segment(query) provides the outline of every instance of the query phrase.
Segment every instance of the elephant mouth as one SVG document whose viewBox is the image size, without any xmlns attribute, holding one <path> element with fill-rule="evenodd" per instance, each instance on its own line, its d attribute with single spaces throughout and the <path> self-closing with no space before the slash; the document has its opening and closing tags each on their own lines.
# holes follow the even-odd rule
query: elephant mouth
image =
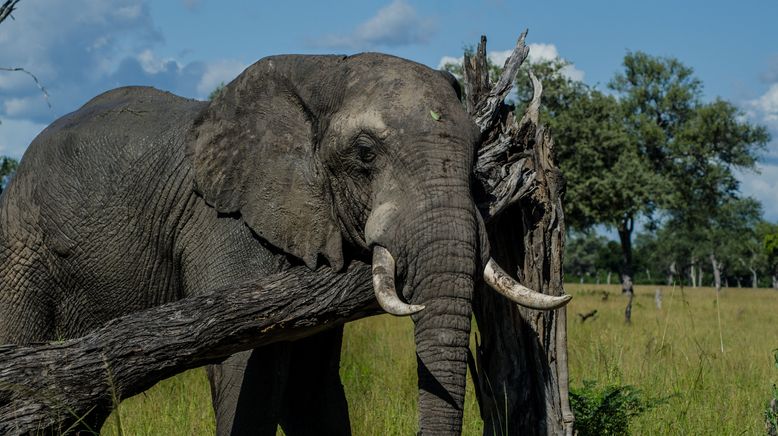
<svg viewBox="0 0 778 436">
<path fill-rule="evenodd" d="M 490 258 L 483 272 L 483 280 L 494 290 L 507 298 L 523 307 L 539 310 L 552 310 L 566 305 L 571 299 L 572 295 L 552 296 L 538 292 L 524 286 L 514 279 L 498 265 L 494 259 Z M 388 249 L 374 244 L 372 269 L 373 279 L 373 286 L 376 298 L 381 308 L 388 313 L 397 316 L 409 316 L 421 311 L 426 307 L 423 305 L 409 304 L 399 298 L 395 285 L 395 261 Z"/>
</svg>

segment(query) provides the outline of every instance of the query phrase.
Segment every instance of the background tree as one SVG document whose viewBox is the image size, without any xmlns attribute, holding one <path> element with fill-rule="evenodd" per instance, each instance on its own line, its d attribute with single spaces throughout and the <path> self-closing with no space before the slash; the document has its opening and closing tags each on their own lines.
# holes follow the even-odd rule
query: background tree
<svg viewBox="0 0 778 436">
<path fill-rule="evenodd" d="M 773 288 L 778 289 L 778 224 L 763 223 L 762 227 L 760 229 L 760 234 L 762 234 L 763 246 L 763 252 L 766 264 L 771 276 Z"/>
<path fill-rule="evenodd" d="M 4 156 L 0 158 L 0 194 L 4 190 L 11 178 L 15 173 L 18 166 L 18 161 L 14 159 Z"/>
<path fill-rule="evenodd" d="M 598 274 L 599 259 L 606 248 L 608 240 L 603 236 L 597 234 L 596 232 L 591 231 L 589 232 L 578 232 L 568 233 L 564 258 L 564 271 L 566 276 L 577 276 L 580 283 L 584 283 L 585 277 Z"/>
</svg>

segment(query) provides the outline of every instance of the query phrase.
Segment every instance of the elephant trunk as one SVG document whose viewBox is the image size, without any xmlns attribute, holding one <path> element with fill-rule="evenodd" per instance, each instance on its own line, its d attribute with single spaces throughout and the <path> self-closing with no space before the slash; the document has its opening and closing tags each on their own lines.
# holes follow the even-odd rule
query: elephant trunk
<svg viewBox="0 0 778 436">
<path fill-rule="evenodd" d="M 413 315 L 417 355 L 418 373 L 420 428 L 422 434 L 460 434 L 461 430 L 466 381 L 467 361 L 472 308 L 471 303 L 474 290 L 474 276 L 476 272 L 477 246 L 477 226 L 474 207 L 435 210 L 426 216 L 420 224 L 423 228 L 410 234 L 424 235 L 413 243 L 414 248 L 410 254 L 406 287 L 413 303 L 426 306 L 423 310 Z"/>
</svg>

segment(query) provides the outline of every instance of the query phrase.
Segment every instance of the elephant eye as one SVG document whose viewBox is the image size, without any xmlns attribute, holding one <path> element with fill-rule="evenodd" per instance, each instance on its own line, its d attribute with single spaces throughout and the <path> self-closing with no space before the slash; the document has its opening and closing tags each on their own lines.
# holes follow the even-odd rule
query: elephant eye
<svg viewBox="0 0 778 436">
<path fill-rule="evenodd" d="M 375 148 L 375 144 L 373 139 L 369 137 L 364 135 L 360 135 L 356 140 L 355 144 L 357 155 L 360 160 L 365 163 L 370 163 L 374 161 L 376 157 Z"/>
</svg>

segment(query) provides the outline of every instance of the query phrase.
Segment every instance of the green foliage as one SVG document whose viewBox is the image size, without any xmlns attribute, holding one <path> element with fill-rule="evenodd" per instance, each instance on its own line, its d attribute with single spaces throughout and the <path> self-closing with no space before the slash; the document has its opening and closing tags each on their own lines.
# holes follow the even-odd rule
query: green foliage
<svg viewBox="0 0 778 436">
<path fill-rule="evenodd" d="M 3 155 L 0 159 L 0 193 L 4 190 L 7 184 L 10 179 L 15 173 L 18 166 L 18 161 L 12 158 Z"/>
<path fill-rule="evenodd" d="M 565 243 L 564 260 L 564 270 L 566 278 L 577 277 L 583 280 L 585 276 L 591 276 L 603 272 L 618 272 L 620 257 L 620 250 L 617 243 L 593 232 L 573 232 L 568 235 Z"/>
<path fill-rule="evenodd" d="M 211 101 L 215 99 L 224 89 L 226 84 L 222 81 L 214 88 L 208 96 L 208 100 Z"/>
<path fill-rule="evenodd" d="M 579 436 L 625 435 L 629 433 L 630 420 L 648 410 L 667 401 L 662 399 L 650 399 L 639 389 L 630 385 L 609 385 L 602 387 L 598 387 L 595 381 L 586 380 L 580 388 L 570 388 L 570 402 L 575 418 L 574 429 Z"/>
<path fill-rule="evenodd" d="M 623 71 L 616 73 L 608 85 L 613 94 L 607 94 L 565 76 L 566 61 L 558 59 L 529 66 L 544 85 L 541 119 L 554 131 L 558 164 L 566 179 L 565 215 L 568 225 L 577 230 L 584 230 L 601 225 L 617 230 L 621 240 L 624 271 L 630 274 L 633 269 L 631 239 L 635 221 L 645 219 L 653 229 L 658 226 L 657 219 L 663 218 L 669 229 L 666 236 L 672 236 L 674 248 L 688 261 L 690 256 L 707 257 L 712 254 L 722 259 L 724 251 L 740 252 L 726 263 L 747 269 L 758 263 L 752 237 L 738 247 L 722 247 L 722 241 L 736 240 L 732 236 L 745 228 L 735 220 L 739 217 L 753 224 L 761 212 L 752 206 L 753 200 L 738 198 L 738 182 L 733 169 L 754 169 L 757 154 L 770 139 L 765 127 L 750 125 L 732 103 L 718 99 L 710 103 L 701 102 L 702 84 L 693 74 L 693 70 L 674 58 L 657 57 L 635 51 L 624 56 Z M 520 74 L 517 80 L 521 99 L 527 100 L 531 88 L 527 78 Z"/>
<path fill-rule="evenodd" d="M 772 260 L 774 261 L 778 260 L 778 225 L 772 225 L 773 228 L 768 230 L 769 233 L 764 234 L 763 239 L 763 245 L 765 254 Z"/>
</svg>

